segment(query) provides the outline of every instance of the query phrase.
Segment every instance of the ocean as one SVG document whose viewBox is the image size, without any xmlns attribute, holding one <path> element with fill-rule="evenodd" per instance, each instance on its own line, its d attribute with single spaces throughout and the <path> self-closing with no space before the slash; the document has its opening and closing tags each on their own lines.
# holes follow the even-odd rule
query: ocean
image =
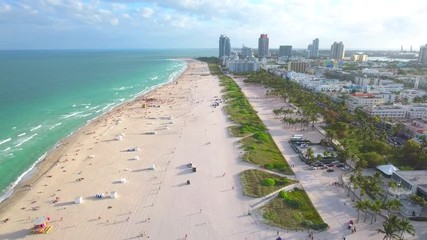
<svg viewBox="0 0 427 240">
<path fill-rule="evenodd" d="M 114 106 L 133 99 L 153 89 L 171 81 L 185 69 L 186 63 L 179 58 L 187 58 L 203 56 L 217 56 L 217 49 L 156 49 L 154 50 L 45 50 L 23 51 L 0 51 L 0 202 L 10 195 L 15 185 L 33 169 L 36 163 L 44 158 L 45 154 L 61 140 L 100 115 L 111 110 Z"/>
</svg>

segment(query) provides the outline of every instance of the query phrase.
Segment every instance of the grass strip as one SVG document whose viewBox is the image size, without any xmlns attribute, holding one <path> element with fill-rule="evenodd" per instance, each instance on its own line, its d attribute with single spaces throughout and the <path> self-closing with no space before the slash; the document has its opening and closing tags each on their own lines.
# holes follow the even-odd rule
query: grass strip
<svg viewBox="0 0 427 240">
<path fill-rule="evenodd" d="M 251 170 L 246 170 L 240 173 L 240 177 L 243 187 L 244 194 L 248 196 L 257 198 L 258 197 L 262 197 L 267 195 L 282 188 L 292 184 L 296 182 L 296 181 L 283 177 L 263 171 L 256 169 L 249 169 Z"/>
<path fill-rule="evenodd" d="M 223 87 L 224 97 L 227 104 L 224 108 L 232 121 L 238 125 L 229 128 L 231 136 L 241 137 L 240 143 L 245 152 L 243 156 L 243 160 L 266 167 L 268 169 L 277 171 L 285 174 L 292 175 L 294 174 L 292 170 L 268 132 L 265 126 L 259 118 L 256 112 L 252 107 L 242 92 L 239 86 L 235 83 L 233 79 L 222 73 L 217 64 L 213 63 L 208 64 L 211 74 L 218 76 Z"/>
<path fill-rule="evenodd" d="M 262 208 L 263 216 L 269 223 L 286 229 L 305 229 L 324 230 L 328 228 L 328 225 L 323 220 L 314 207 L 311 201 L 305 191 L 297 188 L 292 191 L 286 192 L 280 192 L 279 196 L 275 198 Z"/>
</svg>

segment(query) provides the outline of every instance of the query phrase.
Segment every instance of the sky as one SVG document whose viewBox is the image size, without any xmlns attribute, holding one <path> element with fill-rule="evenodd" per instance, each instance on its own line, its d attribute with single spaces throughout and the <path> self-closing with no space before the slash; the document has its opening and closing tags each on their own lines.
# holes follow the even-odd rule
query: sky
<svg viewBox="0 0 427 240">
<path fill-rule="evenodd" d="M 335 41 L 342 41 L 347 49 L 389 49 L 400 50 L 401 44 L 407 51 L 412 44 L 414 50 L 418 51 L 419 47 L 427 43 L 427 1 L 423 0 L 0 0 L 0 49 L 6 50 L 19 49 L 130 49 L 161 48 L 217 48 L 219 36 L 224 33 L 230 37 L 232 47 L 237 48 L 243 45 L 256 48 L 260 33 L 267 33 L 270 39 L 270 48 L 277 48 L 281 45 L 291 45 L 295 48 L 307 48 L 314 38 L 320 38 L 320 49 L 330 49 L 330 45 Z"/>
</svg>

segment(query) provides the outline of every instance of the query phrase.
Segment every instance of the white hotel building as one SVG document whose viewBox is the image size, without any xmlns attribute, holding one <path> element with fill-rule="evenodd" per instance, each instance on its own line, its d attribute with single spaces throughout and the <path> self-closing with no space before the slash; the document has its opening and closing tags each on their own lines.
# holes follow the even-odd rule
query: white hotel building
<svg viewBox="0 0 427 240">
<path fill-rule="evenodd" d="M 365 107 L 364 110 L 369 116 L 377 116 L 384 119 L 405 119 L 406 115 L 406 110 L 404 107 L 400 106 L 396 106 L 390 105 L 392 106 L 375 106 Z"/>
<path fill-rule="evenodd" d="M 356 108 L 360 107 L 363 108 L 367 107 L 371 107 L 380 105 L 384 105 L 385 101 L 382 97 L 372 94 L 358 93 L 354 93 L 356 94 L 352 94 L 348 100 L 346 100 L 346 103 L 348 108 L 352 113 Z"/>
</svg>

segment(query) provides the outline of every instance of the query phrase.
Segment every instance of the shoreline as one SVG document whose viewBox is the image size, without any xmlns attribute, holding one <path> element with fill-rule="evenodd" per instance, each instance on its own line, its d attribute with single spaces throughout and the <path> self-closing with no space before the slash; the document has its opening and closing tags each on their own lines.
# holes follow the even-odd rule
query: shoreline
<svg viewBox="0 0 427 240">
<path fill-rule="evenodd" d="M 70 143 L 87 128 L 90 128 L 95 122 L 99 121 L 128 104 L 139 101 L 146 96 L 161 88 L 171 84 L 179 79 L 188 69 L 189 62 L 195 60 L 190 58 L 177 58 L 172 60 L 182 61 L 186 63 L 183 68 L 175 73 L 170 79 L 163 83 L 150 87 L 146 92 L 142 91 L 137 95 L 126 101 L 113 106 L 111 109 L 87 121 L 85 124 L 73 131 L 63 138 L 59 140 L 49 149 L 43 154 L 26 170 L 12 183 L 7 188 L 5 192 L 0 197 L 0 216 L 5 213 L 8 208 L 14 205 L 13 203 L 25 196 L 25 193 L 28 192 L 28 186 L 34 185 L 51 169 L 57 164 L 59 160 L 53 160 L 55 159 L 59 159 L 67 149 L 66 146 Z"/>
</svg>

